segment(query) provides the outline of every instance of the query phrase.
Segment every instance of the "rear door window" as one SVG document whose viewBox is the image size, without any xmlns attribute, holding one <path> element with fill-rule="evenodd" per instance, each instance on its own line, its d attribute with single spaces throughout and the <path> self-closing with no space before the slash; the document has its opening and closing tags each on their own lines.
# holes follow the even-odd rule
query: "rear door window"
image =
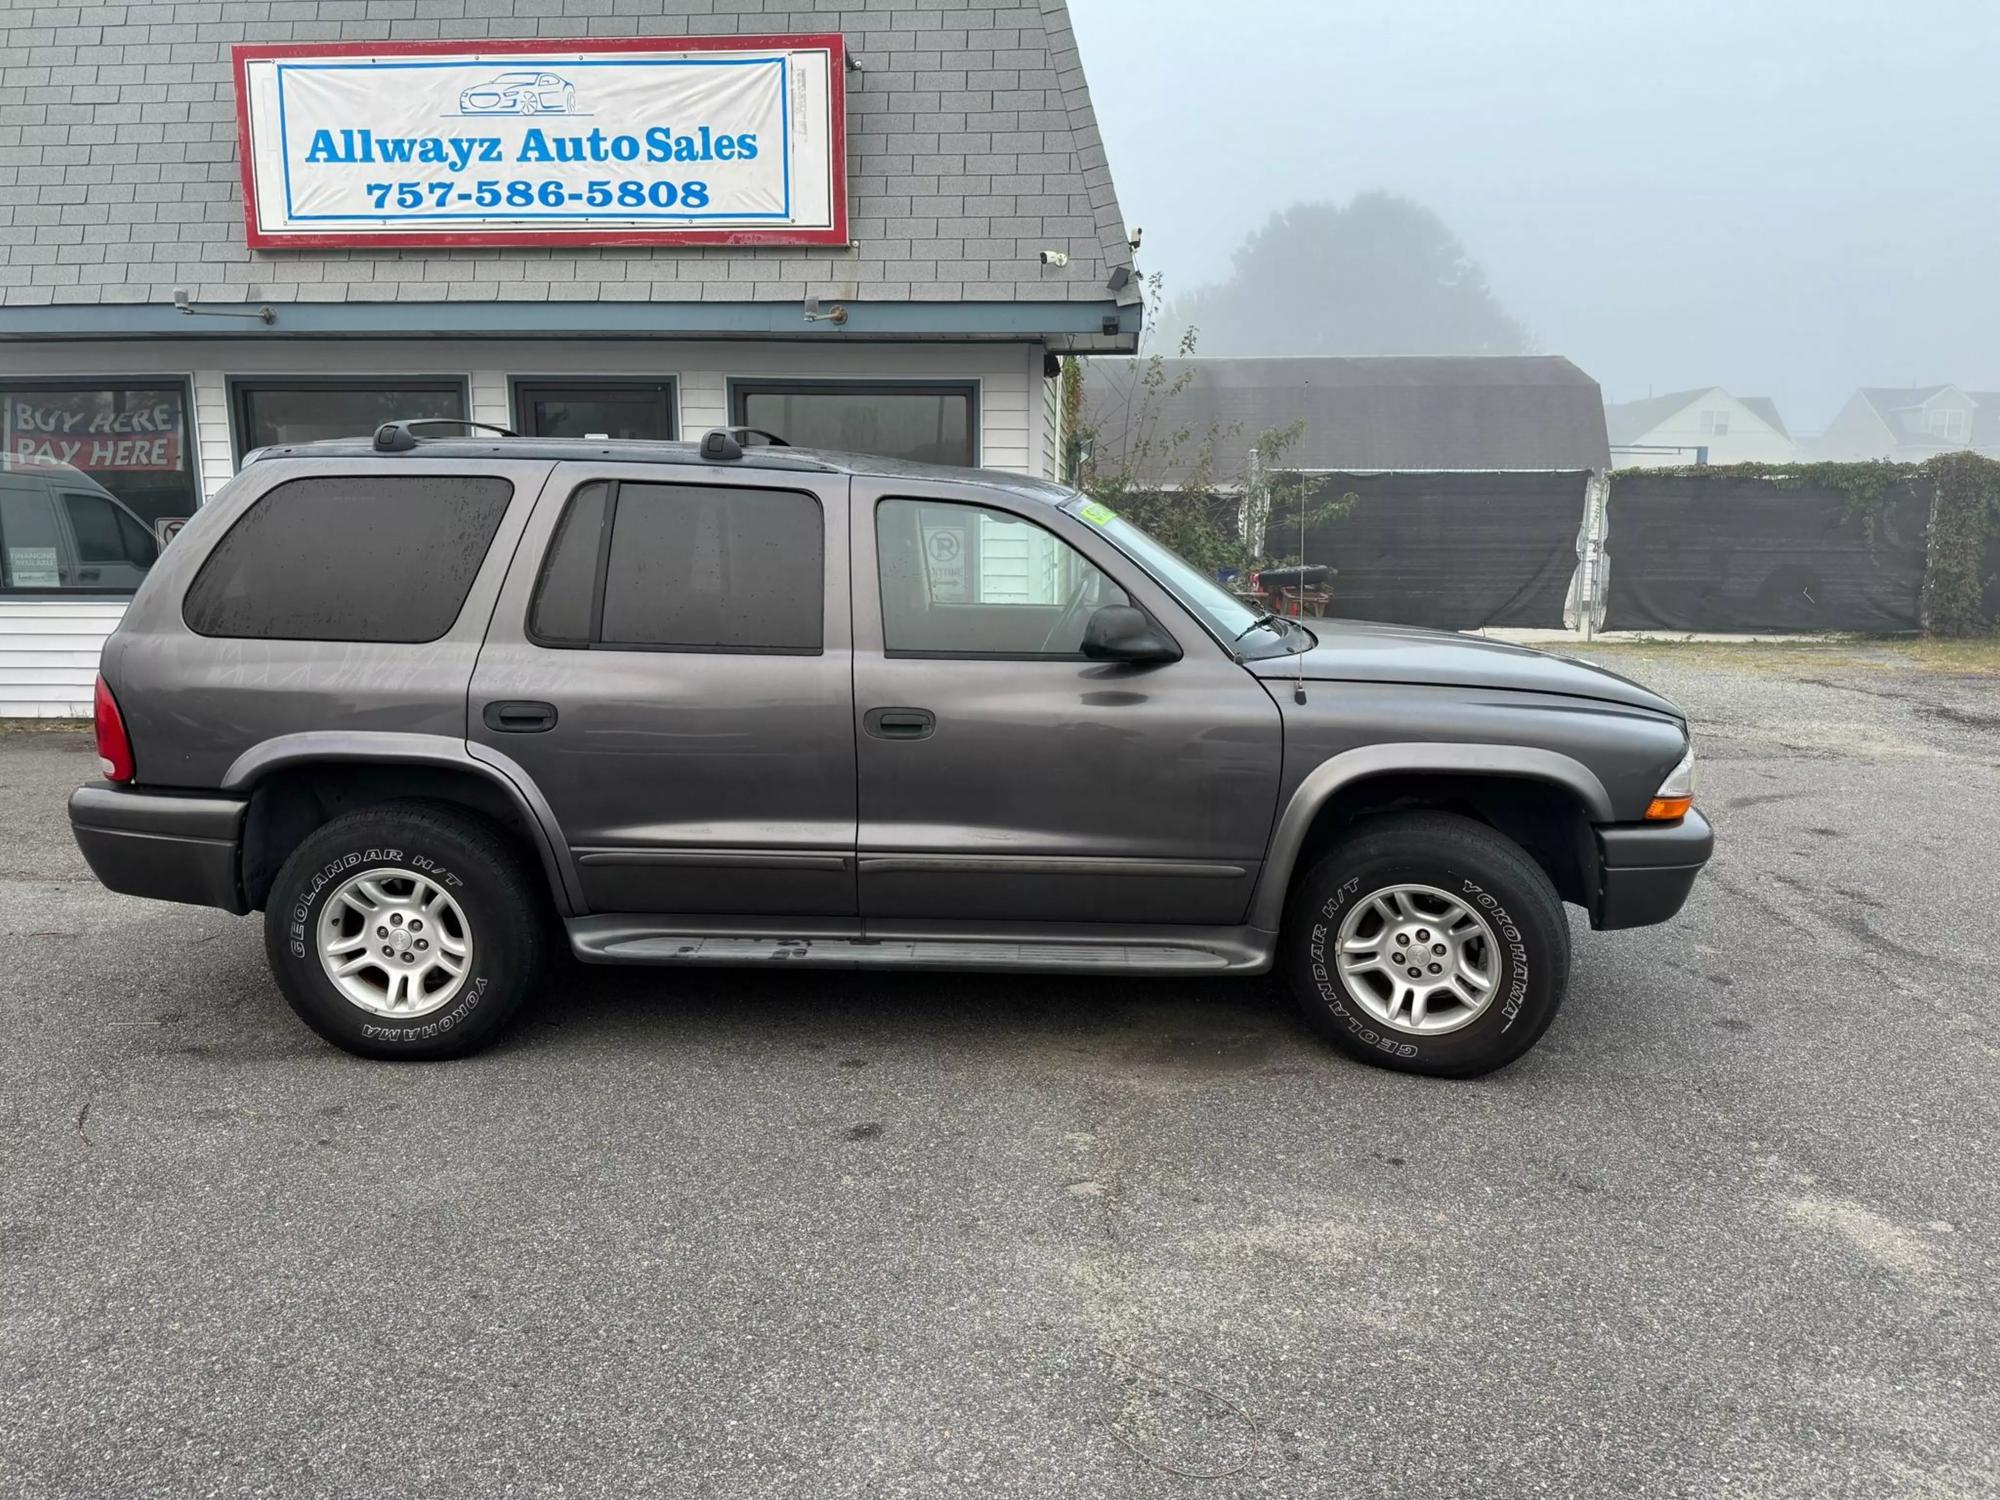
<svg viewBox="0 0 2000 1500">
<path fill-rule="evenodd" d="M 224 536 L 196 575 L 183 604 L 188 627 L 203 635 L 241 638 L 418 643 L 440 639 L 454 624 L 513 495 L 512 482 L 488 476 L 385 476 L 359 474 L 299 479 L 280 484 L 253 503 Z"/>
<path fill-rule="evenodd" d="M 530 610 L 529 635 L 546 645 L 660 650 L 812 654 L 823 649 L 825 517 L 811 494 L 778 489 L 620 481 L 585 485 L 573 495 L 551 544 Z"/>
</svg>

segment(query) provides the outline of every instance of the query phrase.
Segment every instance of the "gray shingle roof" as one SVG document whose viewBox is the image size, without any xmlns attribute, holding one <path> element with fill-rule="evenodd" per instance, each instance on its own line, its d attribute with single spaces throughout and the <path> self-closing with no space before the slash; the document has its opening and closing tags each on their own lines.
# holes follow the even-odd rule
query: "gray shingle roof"
<svg viewBox="0 0 2000 1500">
<path fill-rule="evenodd" d="M 1752 397 L 1746 396 L 1736 398 L 1742 406 L 1748 409 L 1781 435 L 1789 437 L 1789 432 L 1773 400 L 1767 397 Z"/>
<path fill-rule="evenodd" d="M 890 301 L 1114 301 L 1105 282 L 1131 256 L 1064 0 L 837 0 L 515 0 L 201 0 L 197 3 L 33 8 L 29 0 L 0 0 L 0 305 L 165 302 L 177 286 L 208 302 L 516 300 L 798 301 L 808 294 Z M 838 28 L 862 67 L 848 78 L 851 248 L 347 250 L 253 253 L 245 248 L 230 53 L 232 43 L 814 32 Z M 1066 249 L 1068 267 L 1041 266 L 1041 248 Z"/>
<path fill-rule="evenodd" d="M 1264 357 L 1164 360 L 1164 388 L 1186 378 L 1178 393 L 1156 400 L 1159 435 L 1185 427 L 1198 439 L 1217 427 L 1215 472 L 1219 482 L 1241 474 L 1248 448 L 1262 431 L 1303 421 L 1304 435 L 1283 457 L 1288 467 L 1337 470 L 1556 470 L 1608 468 L 1609 454 L 1601 392 L 1597 382 L 1562 357 L 1426 357 L 1399 358 Z M 1086 362 L 1086 422 L 1094 429 L 1094 458 L 1100 470 L 1121 463 L 1147 404 L 1133 390 L 1144 378 L 1145 361 L 1098 359 Z M 1164 472 L 1140 477 L 1171 482 L 1179 472 Z"/>
<path fill-rule="evenodd" d="M 1929 399 L 1947 388 L 1943 384 L 1921 387 L 1885 388 L 1861 388 L 1860 393 L 1899 442 L 1934 442 L 1925 432 L 1919 408 Z"/>
</svg>

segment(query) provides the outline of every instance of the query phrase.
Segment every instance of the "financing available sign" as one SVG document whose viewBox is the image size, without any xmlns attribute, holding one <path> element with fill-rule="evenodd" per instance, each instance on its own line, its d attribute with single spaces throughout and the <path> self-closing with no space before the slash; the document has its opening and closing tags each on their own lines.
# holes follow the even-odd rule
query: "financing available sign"
<svg viewBox="0 0 2000 1500">
<path fill-rule="evenodd" d="M 844 129 L 844 49 L 839 35 L 591 40 L 241 45 L 234 50 L 247 237 L 252 248 L 357 246 L 846 244 L 847 237 Z"/>
</svg>

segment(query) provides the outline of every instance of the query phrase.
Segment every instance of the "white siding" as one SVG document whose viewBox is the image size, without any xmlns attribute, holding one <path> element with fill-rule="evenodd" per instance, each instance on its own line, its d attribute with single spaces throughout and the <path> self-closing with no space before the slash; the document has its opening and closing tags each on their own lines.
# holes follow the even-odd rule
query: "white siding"
<svg viewBox="0 0 2000 1500">
<path fill-rule="evenodd" d="M 1749 462 L 1784 463 L 1798 458 L 1798 445 L 1724 391 L 1715 388 L 1677 414 L 1660 423 L 1628 445 L 1613 445 L 1613 467 L 1674 467 L 1694 464 L 1702 447 L 1707 449 L 1707 460 L 1712 466 Z M 1704 427 L 1704 412 L 1722 417 L 1728 432 L 1719 436 Z"/>
<path fill-rule="evenodd" d="M 1048 383 L 1041 380 L 1042 346 L 1017 344 L 728 341 L 413 340 L 399 341 L 292 340 L 275 337 L 141 343 L 69 343 L 9 346 L 6 370 L 51 377 L 172 375 L 192 382 L 196 473 L 204 498 L 212 498 L 236 471 L 227 388 L 231 377 L 260 375 L 390 377 L 442 376 L 466 381 L 473 420 L 512 426 L 511 380 L 566 375 L 672 377 L 676 382 L 679 432 L 686 438 L 729 422 L 727 383 L 734 378 L 977 380 L 979 387 L 979 462 L 987 467 L 1037 474 L 1053 473 L 1047 411 Z M 0 598 L 0 717 L 87 716 L 100 644 L 122 614 L 122 603 Z"/>
<path fill-rule="evenodd" d="M 0 598 L 0 717 L 88 717 L 101 645 L 123 614 L 123 605 L 112 602 Z"/>
<path fill-rule="evenodd" d="M 1041 379 L 1040 445 L 1042 475 L 1051 478 L 1061 478 L 1061 381 L 1059 377 Z M 1034 372 L 1039 375 L 1039 368 Z"/>
</svg>

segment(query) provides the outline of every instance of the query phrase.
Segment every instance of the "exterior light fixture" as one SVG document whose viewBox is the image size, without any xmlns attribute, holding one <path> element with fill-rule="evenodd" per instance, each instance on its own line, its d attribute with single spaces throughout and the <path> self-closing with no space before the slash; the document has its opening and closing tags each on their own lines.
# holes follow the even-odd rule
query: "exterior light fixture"
<svg viewBox="0 0 2000 1500">
<path fill-rule="evenodd" d="M 263 305 L 252 311 L 212 309 L 198 309 L 192 305 L 190 294 L 185 288 L 175 288 L 173 292 L 173 305 L 182 315 L 193 316 L 251 318 L 268 326 L 276 321 L 276 314 L 269 305 Z"/>
</svg>

